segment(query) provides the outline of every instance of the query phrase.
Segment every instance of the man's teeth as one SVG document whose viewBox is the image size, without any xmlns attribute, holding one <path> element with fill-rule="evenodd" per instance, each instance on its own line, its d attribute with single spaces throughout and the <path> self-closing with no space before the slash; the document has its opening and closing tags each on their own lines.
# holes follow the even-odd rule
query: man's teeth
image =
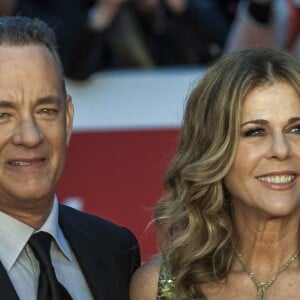
<svg viewBox="0 0 300 300">
<path fill-rule="evenodd" d="M 275 176 L 262 176 L 258 177 L 259 180 L 270 184 L 286 184 L 290 183 L 294 180 L 296 176 L 294 175 L 280 175 Z"/>
<path fill-rule="evenodd" d="M 12 165 L 21 166 L 28 166 L 31 164 L 28 162 L 18 161 L 14 161 L 13 160 Z"/>
</svg>

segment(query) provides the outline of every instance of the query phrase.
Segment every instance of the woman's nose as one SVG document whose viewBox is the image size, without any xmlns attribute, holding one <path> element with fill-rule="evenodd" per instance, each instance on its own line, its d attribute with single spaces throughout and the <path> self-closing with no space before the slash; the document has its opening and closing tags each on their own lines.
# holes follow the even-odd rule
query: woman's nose
<svg viewBox="0 0 300 300">
<path fill-rule="evenodd" d="M 270 150 L 270 155 L 269 153 L 270 158 L 276 158 L 280 160 L 283 160 L 289 157 L 291 152 L 290 145 L 290 143 L 288 137 L 282 133 L 278 134 L 275 134 L 272 138 Z"/>
</svg>

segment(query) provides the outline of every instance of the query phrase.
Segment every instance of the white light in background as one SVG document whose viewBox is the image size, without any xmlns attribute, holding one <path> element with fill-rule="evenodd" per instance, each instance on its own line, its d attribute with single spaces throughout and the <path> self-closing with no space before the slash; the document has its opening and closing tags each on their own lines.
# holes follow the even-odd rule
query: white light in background
<svg viewBox="0 0 300 300">
<path fill-rule="evenodd" d="M 83 211 L 84 207 L 84 200 L 80 197 L 70 197 L 68 198 L 67 198 L 63 200 L 63 204 L 78 210 Z"/>
</svg>

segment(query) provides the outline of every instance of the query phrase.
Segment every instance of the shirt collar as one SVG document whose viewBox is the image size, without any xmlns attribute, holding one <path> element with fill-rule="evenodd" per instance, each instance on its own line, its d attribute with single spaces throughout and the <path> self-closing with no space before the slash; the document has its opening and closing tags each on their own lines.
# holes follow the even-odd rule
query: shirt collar
<svg viewBox="0 0 300 300">
<path fill-rule="evenodd" d="M 69 261 L 71 261 L 72 254 L 70 249 L 65 238 L 61 229 L 58 222 L 59 212 L 59 207 L 57 198 L 55 196 L 50 214 L 45 222 L 38 231 L 43 231 L 47 232 L 52 235 L 52 236 L 56 242 L 57 245 L 60 250 Z"/>
<path fill-rule="evenodd" d="M 30 237 L 35 231 L 33 228 L 9 215 L 5 213 L 0 211 L 0 259 L 4 267 L 7 271 L 11 271 L 10 270 L 18 258 L 20 254 L 26 245 Z M 71 260 L 71 251 L 64 236 L 60 227 L 58 223 L 58 209 L 59 205 L 56 197 L 55 197 L 51 211 L 46 221 L 38 231 L 43 231 L 47 232 L 52 235 L 59 249 L 70 262 Z"/>
<path fill-rule="evenodd" d="M 3 265 L 6 270 L 9 271 L 19 256 L 22 250 L 25 246 L 28 240 L 34 231 L 34 229 L 9 215 L 5 213 L 0 211 L 0 237 L 1 241 L 0 246 L 0 258 Z"/>
</svg>

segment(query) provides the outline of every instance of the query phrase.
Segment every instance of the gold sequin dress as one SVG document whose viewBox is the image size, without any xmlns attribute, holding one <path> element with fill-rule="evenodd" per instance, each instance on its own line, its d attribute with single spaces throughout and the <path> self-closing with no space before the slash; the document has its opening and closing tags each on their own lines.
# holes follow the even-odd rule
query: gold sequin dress
<svg viewBox="0 0 300 300">
<path fill-rule="evenodd" d="M 164 259 L 161 265 L 160 269 L 160 273 L 159 277 L 158 286 L 157 300 L 179 300 L 179 299 L 174 293 L 174 278 L 171 273 L 168 267 L 167 261 L 168 260 Z"/>
</svg>

